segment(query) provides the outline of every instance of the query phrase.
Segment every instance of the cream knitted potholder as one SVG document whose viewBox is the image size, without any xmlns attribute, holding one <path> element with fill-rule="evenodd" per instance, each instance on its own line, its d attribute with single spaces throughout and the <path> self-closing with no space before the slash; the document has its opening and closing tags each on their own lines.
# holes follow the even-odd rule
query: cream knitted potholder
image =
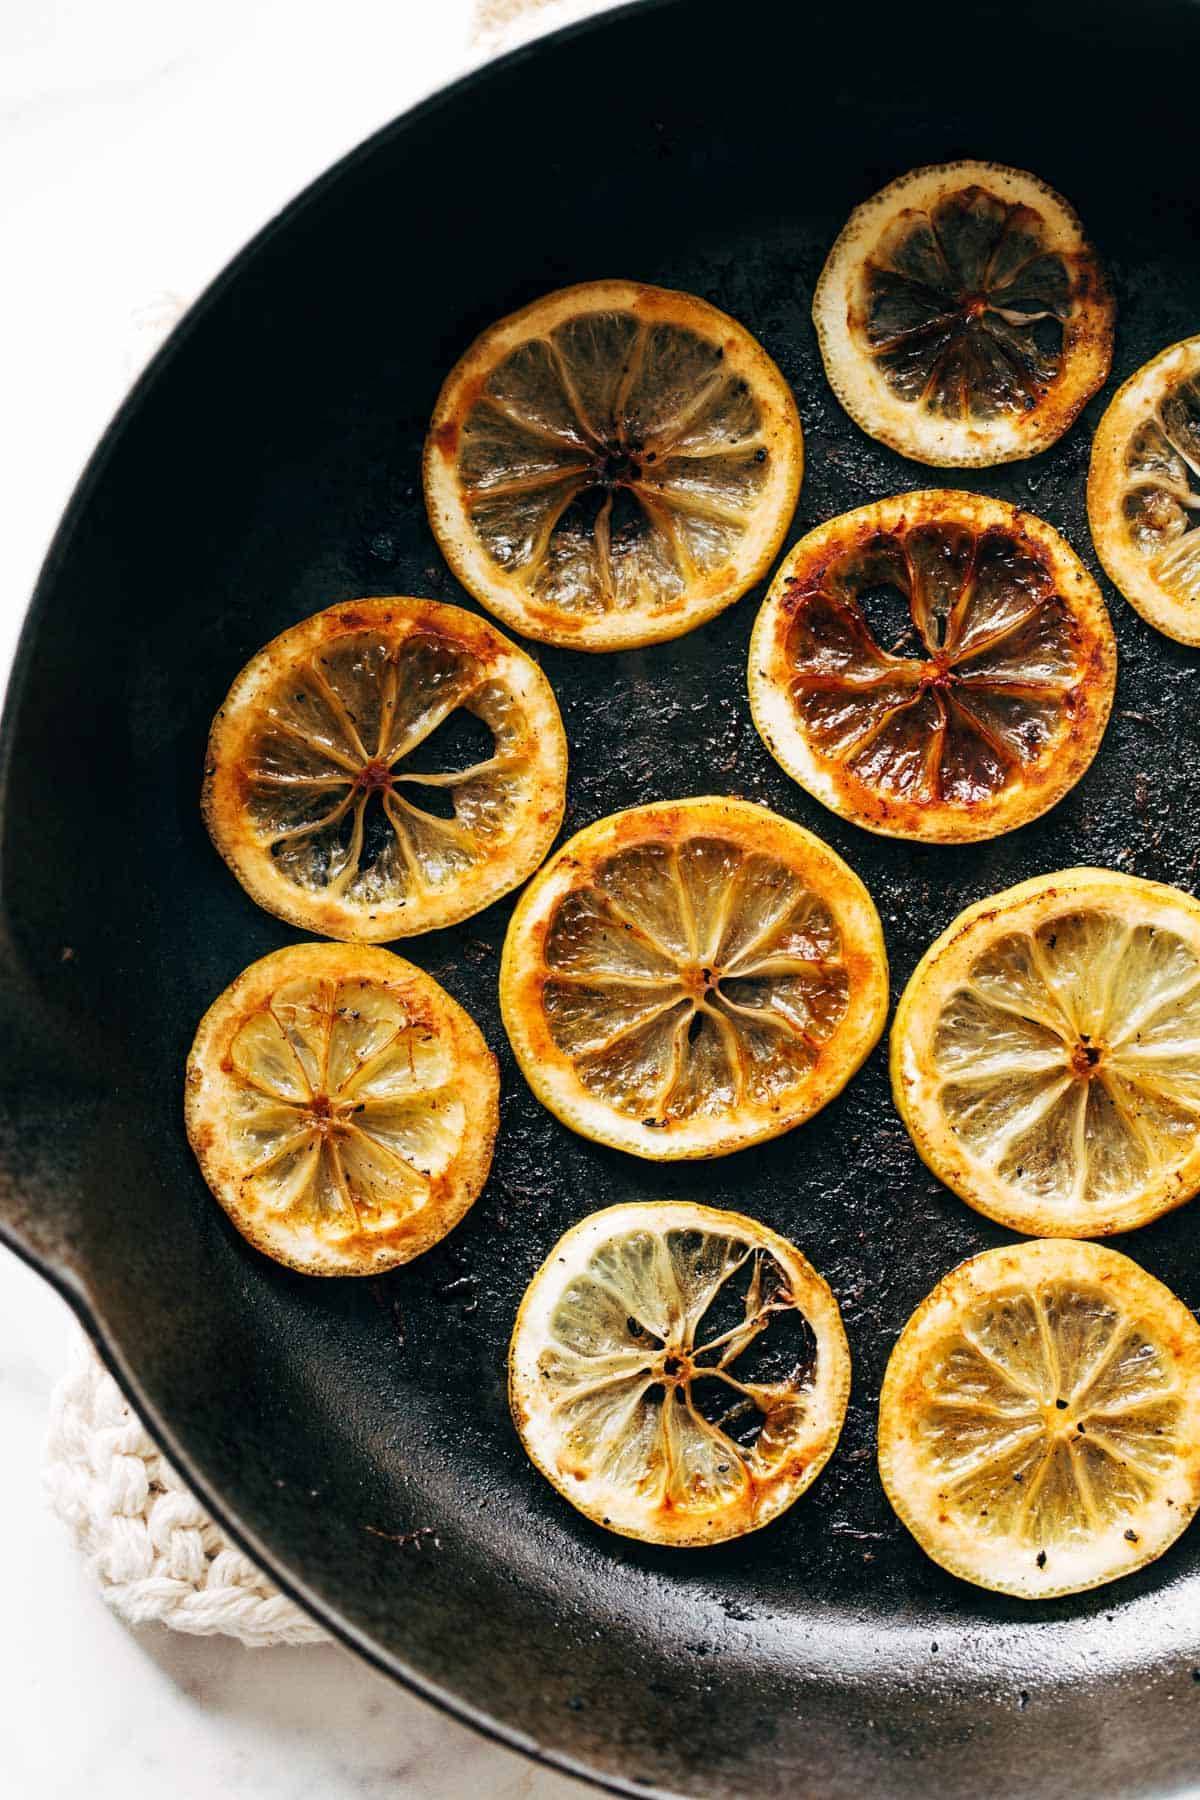
<svg viewBox="0 0 1200 1800">
<path fill-rule="evenodd" d="M 52 1395 L 45 1481 L 50 1504 L 72 1532 L 108 1603 L 131 1624 L 158 1622 L 192 1634 L 229 1634 L 251 1647 L 325 1642 L 328 1634 L 289 1600 L 221 1533 L 158 1450 L 81 1331 L 72 1346 L 69 1368 Z"/>
</svg>

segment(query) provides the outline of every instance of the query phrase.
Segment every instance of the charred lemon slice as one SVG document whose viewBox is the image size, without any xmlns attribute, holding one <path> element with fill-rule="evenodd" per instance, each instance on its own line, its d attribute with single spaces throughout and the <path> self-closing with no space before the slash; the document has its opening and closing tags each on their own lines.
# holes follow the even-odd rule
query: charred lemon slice
<svg viewBox="0 0 1200 1800">
<path fill-rule="evenodd" d="M 893 182 L 855 210 L 831 251 L 815 291 L 813 312 L 829 382 L 850 416 L 866 433 L 919 462 L 940 466 L 988 466 L 1030 456 L 1057 441 L 1109 374 L 1115 309 L 1101 267 L 1072 208 L 1033 175 L 990 163 L 965 161 L 915 170 Z"/>
<path fill-rule="evenodd" d="M 1151 625 L 1182 644 L 1200 645 L 1200 393 L 1200 337 L 1192 337 L 1160 353 L 1126 382 L 1110 403 L 1094 439 L 1088 486 L 1088 513 L 1093 540 L 1103 567 L 1124 596 Z"/>
<path fill-rule="evenodd" d="M 214 843 L 248 893 L 264 908 L 300 928 L 347 940 L 388 940 L 451 925 L 480 910 L 519 884 L 544 857 L 561 823 L 566 781 L 566 742 L 554 694 L 536 663 L 487 623 L 461 609 L 412 598 L 366 599 L 329 609 L 283 633 L 257 654 L 238 676 L 212 726 L 201 807 Z"/>
<path fill-rule="evenodd" d="M 254 963 L 217 999 L 200 1024 L 187 1065 L 185 1108 L 188 1135 L 208 1185 L 243 1236 L 274 1259 L 308 1274 L 372 1274 L 411 1260 L 444 1237 L 472 1205 L 487 1178 L 498 1121 L 497 1066 L 474 1022 L 435 981 L 407 962 L 380 948 L 309 943 L 284 948 Z"/>
<path fill-rule="evenodd" d="M 1153 1561 L 1181 1534 L 1200 1502 L 1200 1328 L 1188 1310 L 1167 1288 L 1126 1257 L 1096 1244 L 1055 1240 L 1006 1246 L 973 1257 L 943 1279 L 908 1321 L 890 1359 L 880 1400 L 879 1467 L 892 1506 L 929 1556 L 956 1576 L 992 1590 L 1036 1600 L 1098 1586 Z"/>
<path fill-rule="evenodd" d="M 790 1506 L 813 1482 L 835 1447 L 846 1412 L 851 1364 L 838 1306 L 827 1284 L 790 1243 L 748 1217 L 685 1202 L 623 1204 L 589 1216 L 560 1239 L 523 1296 L 508 1357 L 510 1406 L 524 1449 L 557 1491 L 590 1519 L 625 1536 L 678 1547 L 718 1543 L 762 1527 Z"/>
<path fill-rule="evenodd" d="M 904 494 L 838 517 L 801 539 L 780 566 L 753 630 L 748 667 L 754 722 L 767 747 L 790 775 L 831 810 L 876 833 L 949 843 L 991 837 L 1024 824 L 1051 808 L 1080 778 L 1096 753 L 1109 715 L 1115 683 L 1116 653 L 1111 623 L 1100 590 L 1066 543 L 1048 524 L 1001 501 L 950 489 Z"/>
<path fill-rule="evenodd" d="M 451 569 L 474 597 L 515 629 L 546 642 L 597 652 L 643 645 L 683 635 L 736 600 L 764 573 L 779 547 L 795 507 L 802 471 L 802 433 L 792 394 L 773 362 L 743 327 L 699 298 L 630 282 L 600 281 L 556 292 L 487 329 L 452 371 L 439 397 L 426 446 L 423 477 L 430 520 Z"/>
<path fill-rule="evenodd" d="M 1048 1236 L 1094 1237 L 1138 1227 L 1191 1197 L 1200 1187 L 1200 902 L 1178 890 L 1109 871 L 1078 869 L 1036 878 L 968 908 L 931 947 L 916 969 L 897 1008 L 890 1049 L 894 1099 L 919 1152 L 934 1173 L 973 1207 L 1015 1230 Z"/>
<path fill-rule="evenodd" d="M 705 798 L 642 806 L 601 820 L 569 840 L 525 892 L 510 922 L 502 959 L 500 996 L 504 1024 L 533 1093 L 563 1122 L 586 1137 L 654 1160 L 721 1155 L 797 1126 L 839 1092 L 877 1042 L 887 1011 L 887 964 L 878 916 L 864 885 L 829 847 L 797 825 L 745 801 Z"/>
</svg>

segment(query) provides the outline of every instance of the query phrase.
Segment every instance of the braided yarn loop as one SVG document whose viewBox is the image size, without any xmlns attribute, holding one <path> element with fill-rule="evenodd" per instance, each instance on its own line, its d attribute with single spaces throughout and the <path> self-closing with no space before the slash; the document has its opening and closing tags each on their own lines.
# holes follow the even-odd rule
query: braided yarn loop
<svg viewBox="0 0 1200 1800">
<path fill-rule="evenodd" d="M 77 1334 L 66 1373 L 52 1396 L 45 1474 L 46 1493 L 53 1511 L 68 1525 L 107 1603 L 130 1624 L 160 1623 L 196 1635 L 226 1634 L 253 1648 L 327 1642 L 327 1633 L 287 1598 L 219 1530 L 156 1447 L 83 1334 Z"/>
</svg>

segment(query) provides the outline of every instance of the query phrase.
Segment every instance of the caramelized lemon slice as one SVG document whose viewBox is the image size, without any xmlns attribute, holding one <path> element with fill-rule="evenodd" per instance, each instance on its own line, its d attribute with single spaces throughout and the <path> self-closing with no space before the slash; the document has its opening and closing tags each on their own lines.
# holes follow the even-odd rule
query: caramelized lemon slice
<svg viewBox="0 0 1200 1800">
<path fill-rule="evenodd" d="M 1200 645 L 1200 337 L 1193 337 L 1164 350 L 1127 381 L 1110 403 L 1094 439 L 1088 486 L 1088 514 L 1094 544 L 1105 570 L 1124 596 L 1151 625 L 1182 644 Z"/>
<path fill-rule="evenodd" d="M 685 1202 L 622 1204 L 589 1216 L 560 1239 L 532 1281 L 518 1313 L 509 1356 L 509 1404 L 525 1450 L 556 1490 L 589 1518 L 623 1535 L 678 1547 L 717 1543 L 762 1527 L 792 1504 L 814 1480 L 834 1449 L 845 1416 L 851 1364 L 837 1303 L 825 1282 L 789 1242 L 747 1217 Z"/>
<path fill-rule="evenodd" d="M 1125 1256 L 1095 1244 L 1054 1240 L 1006 1246 L 975 1256 L 948 1275 L 913 1314 L 892 1353 L 880 1398 L 879 1469 L 891 1504 L 929 1556 L 953 1574 L 987 1588 L 1035 1600 L 1098 1586 L 1156 1559 L 1184 1530 L 1200 1501 L 1200 1326 L 1170 1291 Z"/>
<path fill-rule="evenodd" d="M 836 518 L 802 538 L 780 565 L 753 631 L 749 663 L 750 702 L 757 730 L 782 767 L 824 805 L 867 829 L 889 835 L 955 843 L 990 837 L 1027 823 L 1057 802 L 1083 775 L 1100 745 L 1116 682 L 1116 649 L 1110 619 L 1097 586 L 1064 540 L 1047 523 L 997 500 L 951 489 L 899 495 Z M 874 610 L 882 595 L 900 616 L 883 636 Z"/>
<path fill-rule="evenodd" d="M 1030 456 L 1058 440 L 1109 373 L 1115 311 L 1103 272 L 1074 212 L 1063 198 L 1031 174 L 989 163 L 968 161 L 918 169 L 896 180 L 857 208 L 832 248 L 815 291 L 813 312 L 830 385 L 851 417 L 868 434 L 919 462 L 941 466 L 988 466 Z"/>
<path fill-rule="evenodd" d="M 207 1182 L 241 1234 L 279 1262 L 310 1274 L 371 1274 L 408 1261 L 441 1240 L 469 1209 L 487 1178 L 498 1119 L 497 1066 L 474 1022 L 435 981 L 382 948 L 309 943 L 282 949 L 251 965 L 215 1002 L 200 1024 L 187 1065 L 185 1109 L 188 1136 Z"/>
<path fill-rule="evenodd" d="M 542 861 L 561 823 L 566 783 L 566 742 L 554 694 L 537 664 L 490 625 L 462 609 L 416 598 L 363 599 L 328 609 L 276 637 L 243 668 L 215 719 L 209 741 L 202 806 L 213 841 L 249 894 L 267 910 L 301 928 L 342 939 L 380 941 L 445 927 L 475 913 L 515 887 Z"/>
<path fill-rule="evenodd" d="M 830 848 L 804 829 L 746 801 L 706 798 L 641 806 L 599 821 L 569 840 L 521 896 L 504 943 L 500 994 L 504 1022 L 523 1072 L 536 1095 L 560 1120 L 584 1136 L 655 1160 L 719 1155 L 783 1132 L 807 1118 L 841 1090 L 877 1041 L 887 1012 L 887 965 L 878 915 L 863 884 Z"/>
<path fill-rule="evenodd" d="M 680 636 L 734 602 L 764 573 L 779 547 L 795 507 L 803 463 L 801 427 L 791 393 L 776 366 L 742 326 L 697 297 L 624 281 L 599 281 L 554 293 L 485 330 L 450 374 L 437 403 L 425 451 L 424 482 L 430 521 L 451 569 L 472 595 L 513 628 L 543 641 L 591 651 L 626 648 Z"/>
<path fill-rule="evenodd" d="M 1078 869 L 1036 878 L 968 908 L 927 951 L 902 995 L 891 1035 L 893 1097 L 917 1148 L 933 1172 L 973 1207 L 1013 1229 L 1043 1235 L 1093 1237 L 1136 1228 L 1191 1197 L 1200 1187 L 1200 902 L 1175 889 L 1109 871 Z"/>
</svg>

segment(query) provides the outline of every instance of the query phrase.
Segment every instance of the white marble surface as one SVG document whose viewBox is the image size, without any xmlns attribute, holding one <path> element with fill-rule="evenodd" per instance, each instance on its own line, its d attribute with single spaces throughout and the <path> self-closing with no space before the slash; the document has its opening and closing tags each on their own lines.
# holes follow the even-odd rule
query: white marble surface
<svg viewBox="0 0 1200 1800">
<path fill-rule="evenodd" d="M 493 29 L 481 38 L 473 0 L 340 0 L 328 7 L 269 0 L 5 0 L 0 7 L 0 386 L 5 426 L 0 433 L 0 678 L 7 671 L 27 596 L 72 482 L 131 379 L 190 300 L 267 218 L 346 148 L 484 52 L 604 0 L 520 0 L 489 0 Z M 118 1800 L 162 1791 L 176 1800 L 455 1799 L 468 1793 L 505 1800 L 569 1800 L 579 1787 L 498 1749 L 401 1692 L 340 1648 L 248 1652 L 224 1639 L 192 1640 L 156 1627 L 132 1632 L 108 1613 L 40 1494 L 42 1450 L 49 1393 L 63 1367 L 70 1320 L 62 1303 L 15 1259 L 0 1251 L 0 1542 L 0 1794 L 15 1800 Z"/>
</svg>

